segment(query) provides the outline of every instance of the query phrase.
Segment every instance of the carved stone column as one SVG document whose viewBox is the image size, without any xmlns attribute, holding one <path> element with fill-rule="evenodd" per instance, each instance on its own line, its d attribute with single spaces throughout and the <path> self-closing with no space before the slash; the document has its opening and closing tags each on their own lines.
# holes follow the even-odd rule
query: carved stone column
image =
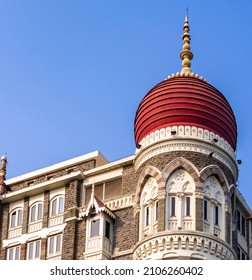
<svg viewBox="0 0 252 280">
<path fill-rule="evenodd" d="M 225 204 L 224 209 L 225 213 L 224 218 L 225 216 L 225 241 L 229 244 L 231 245 L 231 226 L 232 228 L 231 207 L 227 204 Z"/>
<path fill-rule="evenodd" d="M 204 195 L 203 191 L 199 191 L 199 190 L 195 192 L 195 229 L 198 231 L 203 231 L 203 207 Z"/>
<path fill-rule="evenodd" d="M 176 210 L 175 211 L 177 214 L 178 220 L 178 224 L 177 222 L 178 229 L 182 229 L 183 227 L 183 212 L 182 214 L 183 208 L 183 203 L 182 205 L 183 201 L 184 193 L 177 193 L 178 201 L 178 205 Z"/>
<path fill-rule="evenodd" d="M 166 216 L 165 218 L 166 206 L 166 190 L 159 190 L 158 193 L 158 232 L 166 230 L 165 229 L 165 225 L 166 221 L 165 222 Z"/>
</svg>

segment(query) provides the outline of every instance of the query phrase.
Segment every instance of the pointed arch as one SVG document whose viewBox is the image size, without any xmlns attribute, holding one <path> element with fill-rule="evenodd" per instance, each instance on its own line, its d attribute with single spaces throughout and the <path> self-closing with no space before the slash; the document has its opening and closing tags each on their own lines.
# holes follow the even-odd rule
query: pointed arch
<svg viewBox="0 0 252 280">
<path fill-rule="evenodd" d="M 144 186 L 147 181 L 150 177 L 152 177 L 159 183 L 161 179 L 161 173 L 156 167 L 149 165 L 144 168 L 144 169 L 141 173 L 138 180 L 136 188 L 135 201 L 136 204 L 139 204 L 140 202 L 141 193 Z"/>
<path fill-rule="evenodd" d="M 174 230 L 179 229 L 188 230 L 195 229 L 195 219 L 196 209 L 195 196 L 196 184 L 194 179 L 189 172 L 180 166 L 174 169 L 169 175 L 166 182 L 166 230 Z"/>
<path fill-rule="evenodd" d="M 216 178 L 219 182 L 223 189 L 225 193 L 229 192 L 229 186 L 228 181 L 224 173 L 221 168 L 217 165 L 210 165 L 204 168 L 200 171 L 200 180 L 201 182 L 205 182 L 208 177 L 212 176 L 216 177 Z"/>
<path fill-rule="evenodd" d="M 162 173 L 162 180 L 161 184 L 165 185 L 170 175 L 175 172 L 179 169 L 182 169 L 188 172 L 191 176 L 195 182 L 197 188 L 199 181 L 199 174 L 200 174 L 198 170 L 194 164 L 188 160 L 182 157 L 178 157 L 170 162 L 163 170 Z"/>
<path fill-rule="evenodd" d="M 228 230 L 225 225 L 226 218 L 225 217 L 225 206 L 226 204 L 230 205 L 231 201 L 230 197 L 228 181 L 224 173 L 219 166 L 215 165 L 211 165 L 204 168 L 200 173 L 200 179 L 203 185 L 204 199 L 204 208 L 203 223 L 204 231 L 219 237 L 225 241 L 226 231 Z"/>
</svg>

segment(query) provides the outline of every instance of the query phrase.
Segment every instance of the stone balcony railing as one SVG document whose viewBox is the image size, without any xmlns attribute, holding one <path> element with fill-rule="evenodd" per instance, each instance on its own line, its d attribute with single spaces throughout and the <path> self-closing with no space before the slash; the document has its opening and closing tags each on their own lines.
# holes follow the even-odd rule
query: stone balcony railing
<svg viewBox="0 0 252 280">
<path fill-rule="evenodd" d="M 22 233 L 22 226 L 17 227 L 11 228 L 8 230 L 8 239 L 14 238 L 20 236 Z"/>
<path fill-rule="evenodd" d="M 48 227 L 57 226 L 55 225 L 63 224 L 64 220 L 63 218 L 64 218 L 63 214 L 61 215 L 54 216 L 49 218 L 48 223 Z"/>
<path fill-rule="evenodd" d="M 28 225 L 28 233 L 29 233 L 41 230 L 42 228 L 42 222 L 41 220 L 39 221 L 33 222 L 29 224 Z"/>
<path fill-rule="evenodd" d="M 158 260 L 167 259 L 207 259 L 216 260 L 235 260 L 236 258 L 235 252 L 233 250 L 226 242 L 214 236 L 203 232 L 195 231 L 164 231 L 149 236 L 142 240 L 138 242 L 135 246 L 133 254 L 133 260 L 143 260 L 154 259 Z"/>
<path fill-rule="evenodd" d="M 87 241 L 87 246 L 86 248 L 87 252 L 97 251 L 102 250 L 104 250 L 106 253 L 111 254 L 112 250 L 112 246 L 110 240 L 104 237 L 99 236 L 95 236 L 97 237 L 89 238 Z"/>
<path fill-rule="evenodd" d="M 104 201 L 104 204 L 112 211 L 121 209 L 125 208 L 130 207 L 133 205 L 134 201 L 132 195 L 128 196 L 126 196 L 109 200 L 108 201 Z M 87 205 L 80 207 L 79 210 L 80 213 L 85 213 L 87 208 Z"/>
</svg>

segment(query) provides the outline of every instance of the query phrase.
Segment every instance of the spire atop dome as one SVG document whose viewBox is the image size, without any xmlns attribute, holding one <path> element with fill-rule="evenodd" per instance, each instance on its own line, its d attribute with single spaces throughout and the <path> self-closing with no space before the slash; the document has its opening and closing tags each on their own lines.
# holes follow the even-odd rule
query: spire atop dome
<svg viewBox="0 0 252 280">
<path fill-rule="evenodd" d="M 187 75 L 191 74 L 192 72 L 191 68 L 190 70 L 191 63 L 192 57 L 193 59 L 193 53 L 189 50 L 191 49 L 190 44 L 190 35 L 189 33 L 190 29 L 188 19 L 188 14 L 185 18 L 184 24 L 183 28 L 184 32 L 182 36 L 183 44 L 182 53 L 181 51 L 180 56 L 182 60 L 182 68 L 180 74 Z"/>
</svg>

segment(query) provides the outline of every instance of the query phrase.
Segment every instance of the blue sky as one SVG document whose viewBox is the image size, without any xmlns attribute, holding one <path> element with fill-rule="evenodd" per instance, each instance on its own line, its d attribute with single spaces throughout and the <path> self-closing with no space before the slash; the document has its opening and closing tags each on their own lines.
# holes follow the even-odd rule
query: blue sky
<svg viewBox="0 0 252 280">
<path fill-rule="evenodd" d="M 116 0 L 97 1 L 73 0 L 46 0 L 40 1 L 16 0 L 0 1 L 0 81 L 1 127 L 0 154 L 7 154 L 8 160 L 7 179 L 87 153 L 98 150 L 110 161 L 134 154 L 135 148 L 133 128 L 135 114 L 139 102 L 152 87 L 169 75 L 181 70 L 181 61 L 179 56 L 182 46 L 182 28 L 187 6 L 189 7 L 189 18 L 191 30 L 191 45 L 194 56 L 191 67 L 194 72 L 200 74 L 223 93 L 229 101 L 235 113 L 238 125 L 237 158 L 243 160 L 239 167 L 239 188 L 252 208 L 252 189 L 250 185 L 252 160 L 251 141 L 252 106 L 251 59 L 252 40 L 251 35 L 251 19 L 252 1 L 213 0 L 209 1 L 163 0 L 158 1 Z"/>
</svg>

